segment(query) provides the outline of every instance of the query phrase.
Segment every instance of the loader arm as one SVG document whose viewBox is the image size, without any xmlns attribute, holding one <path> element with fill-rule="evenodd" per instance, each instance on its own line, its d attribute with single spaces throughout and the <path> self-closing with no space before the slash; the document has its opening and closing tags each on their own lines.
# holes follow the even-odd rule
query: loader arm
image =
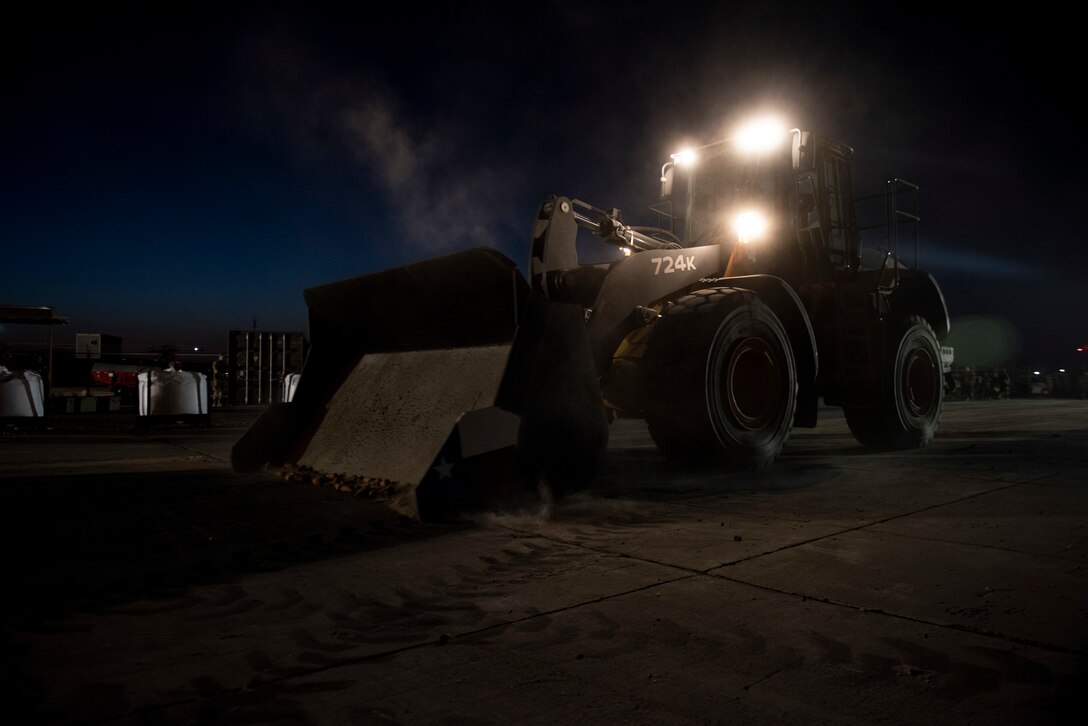
<svg viewBox="0 0 1088 726">
<path fill-rule="evenodd" d="M 551 197 L 542 202 L 534 228 L 532 252 L 530 263 L 532 287 L 553 300 L 578 303 L 587 308 L 592 307 L 602 282 L 611 265 L 580 265 L 577 249 L 577 234 L 579 229 L 588 230 L 605 243 L 624 249 L 626 253 L 667 249 L 679 249 L 682 245 L 680 240 L 665 229 L 635 227 L 624 224 L 617 209 L 603 210 L 576 199 L 572 200 L 565 197 Z"/>
<path fill-rule="evenodd" d="M 601 210 L 583 202 L 554 196 L 543 203 L 537 216 L 531 262 L 533 289 L 553 300 L 578 304 L 587 310 L 589 337 L 598 374 L 605 375 L 611 363 L 612 355 L 625 336 L 637 327 L 646 323 L 644 308 L 696 284 L 703 278 L 719 276 L 725 267 L 722 249 L 718 244 L 683 249 L 677 239 L 665 230 L 653 230 L 651 235 L 620 221 L 618 210 Z M 598 265 L 580 265 L 576 245 L 578 228 L 589 230 L 604 242 L 627 250 L 631 254 L 614 262 Z"/>
</svg>

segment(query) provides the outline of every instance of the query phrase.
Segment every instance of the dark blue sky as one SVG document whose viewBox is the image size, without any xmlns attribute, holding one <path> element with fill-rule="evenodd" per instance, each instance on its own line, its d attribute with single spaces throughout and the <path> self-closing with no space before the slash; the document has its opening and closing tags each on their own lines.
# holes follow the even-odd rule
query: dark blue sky
<svg viewBox="0 0 1088 726">
<path fill-rule="evenodd" d="M 483 243 L 498 247 L 525 268 L 533 217 L 541 199 L 556 192 L 623 209 L 627 221 L 653 221 L 642 212 L 655 198 L 659 165 L 686 140 L 711 141 L 752 110 L 774 108 L 791 122 L 853 145 L 860 186 L 899 176 L 922 185 L 922 261 L 945 291 L 954 321 L 994 320 L 1013 334 L 1024 356 L 1050 360 L 1088 338 L 1088 258 L 1079 217 L 1084 193 L 1072 110 L 1079 88 L 1071 19 L 878 15 L 887 5 L 817 4 L 721 3 L 708 10 L 697 4 L 462 4 L 434 9 L 414 2 L 345 10 L 316 3 L 121 4 L 26 15 L 3 30 L 3 77 L 0 304 L 52 305 L 72 320 L 64 331 L 120 334 L 129 348 L 166 345 L 224 348 L 231 328 L 307 330 L 303 288 Z"/>
</svg>

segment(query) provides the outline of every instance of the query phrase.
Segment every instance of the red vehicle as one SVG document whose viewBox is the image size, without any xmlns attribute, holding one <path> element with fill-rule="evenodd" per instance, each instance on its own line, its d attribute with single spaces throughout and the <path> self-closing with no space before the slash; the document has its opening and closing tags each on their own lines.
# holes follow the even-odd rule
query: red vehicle
<svg viewBox="0 0 1088 726">
<path fill-rule="evenodd" d="M 140 366 L 105 362 L 97 362 L 92 367 L 91 376 L 94 383 L 110 387 L 116 394 L 124 389 L 135 390 L 137 385 L 137 374 L 140 370 Z"/>
</svg>

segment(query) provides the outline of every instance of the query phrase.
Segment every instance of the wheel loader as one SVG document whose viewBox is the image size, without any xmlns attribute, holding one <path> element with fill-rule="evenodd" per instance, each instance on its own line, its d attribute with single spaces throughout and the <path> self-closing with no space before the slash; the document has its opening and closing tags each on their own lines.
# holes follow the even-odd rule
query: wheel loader
<svg viewBox="0 0 1088 726">
<path fill-rule="evenodd" d="M 950 328 L 946 305 L 935 279 L 917 268 L 917 186 L 893 178 L 879 194 L 854 200 L 850 173 L 851 147 L 807 132 L 773 125 L 673 155 L 662 167 L 658 226 L 627 225 L 619 212 L 558 195 L 544 199 L 535 220 L 527 275 L 497 250 L 482 247 L 305 290 L 312 346 L 292 402 L 271 405 L 235 445 L 231 461 L 238 472 L 279 465 L 375 483 L 392 508 L 412 518 L 431 520 L 535 497 L 538 490 L 555 497 L 589 482 L 596 474 L 614 417 L 641 417 L 664 458 L 723 471 L 766 468 L 776 459 L 794 426 L 815 427 L 819 402 L 842 407 L 851 432 L 863 446 L 904 450 L 927 445 L 937 428 L 944 398 L 940 343 Z M 586 241 L 614 248 L 604 262 L 582 263 L 579 251 Z M 876 208 L 876 222 L 859 225 L 858 208 Z"/>
</svg>

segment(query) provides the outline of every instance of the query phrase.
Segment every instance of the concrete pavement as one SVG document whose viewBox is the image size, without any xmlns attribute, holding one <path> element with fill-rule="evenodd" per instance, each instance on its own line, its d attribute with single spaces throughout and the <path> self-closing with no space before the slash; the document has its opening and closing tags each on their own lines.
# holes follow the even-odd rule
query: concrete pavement
<svg viewBox="0 0 1088 726">
<path fill-rule="evenodd" d="M 1088 402 L 1053 400 L 949 403 L 936 441 L 922 452 L 870 453 L 854 444 L 841 417 L 828 409 L 818 429 L 795 431 L 779 463 L 768 472 L 728 477 L 676 470 L 659 458 L 639 422 L 615 422 L 607 467 L 591 488 L 542 511 L 483 515 L 461 524 L 421 525 L 396 518 L 378 504 L 261 475 L 240 477 L 227 471 L 226 454 L 247 421 L 245 411 L 224 416 L 208 430 L 168 428 L 139 437 L 126 428 L 0 436 L 8 565 L 16 586 L 5 613 L 7 680 L 41 723 L 680 723 L 1065 723 L 1083 693 L 1088 604 Z"/>
</svg>

